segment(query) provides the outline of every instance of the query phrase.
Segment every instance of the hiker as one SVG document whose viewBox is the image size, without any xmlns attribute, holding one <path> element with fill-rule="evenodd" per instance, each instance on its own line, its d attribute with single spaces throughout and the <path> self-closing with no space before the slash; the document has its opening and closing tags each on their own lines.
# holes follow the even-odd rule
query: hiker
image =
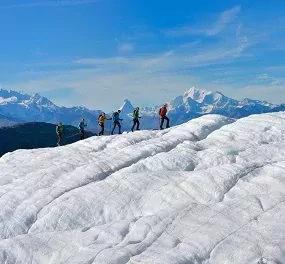
<svg viewBox="0 0 285 264">
<path fill-rule="evenodd" d="M 121 134 L 121 125 L 119 121 L 123 121 L 123 119 L 120 119 L 120 115 L 119 117 L 121 110 L 116 111 L 118 112 L 113 113 L 113 120 L 114 124 L 111 134 L 112 136 L 117 125 L 119 128 L 119 134 Z"/>
<path fill-rule="evenodd" d="M 84 134 L 85 130 L 84 132 L 86 126 L 88 125 L 86 124 L 85 123 L 84 117 L 79 124 L 78 127 L 80 131 L 80 136 L 81 134 L 80 139 L 81 140 L 85 139 L 84 138 Z"/>
<path fill-rule="evenodd" d="M 101 128 L 101 131 L 99 132 L 99 136 L 104 135 L 104 124 L 105 120 L 112 120 L 112 118 L 107 118 L 105 113 L 103 113 L 99 115 L 98 119 L 98 123 Z"/>
<path fill-rule="evenodd" d="M 141 118 L 139 115 L 139 109 L 140 111 L 139 107 L 135 107 L 137 108 L 133 111 L 133 123 L 134 121 L 132 128 L 132 132 L 133 132 L 136 125 L 136 130 L 140 130 L 139 126 L 140 126 L 139 118 Z"/>
<path fill-rule="evenodd" d="M 166 128 L 169 128 L 170 127 L 169 123 L 170 121 L 168 117 L 166 116 L 167 112 L 167 106 L 169 105 L 165 104 L 164 103 L 163 108 L 162 106 L 159 110 L 159 115 L 161 119 L 160 129 L 162 130 L 163 128 L 164 120 L 166 120 L 167 121 Z"/>
<path fill-rule="evenodd" d="M 57 146 L 61 146 L 62 144 L 63 132 L 64 134 L 63 129 L 63 127 L 62 122 L 59 122 L 57 126 L 56 127 L 56 131 L 58 138 Z"/>
</svg>

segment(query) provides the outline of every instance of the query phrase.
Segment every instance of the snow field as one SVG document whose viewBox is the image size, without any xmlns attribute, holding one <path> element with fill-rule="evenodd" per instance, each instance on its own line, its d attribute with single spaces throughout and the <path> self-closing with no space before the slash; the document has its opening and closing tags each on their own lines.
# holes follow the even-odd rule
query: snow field
<svg viewBox="0 0 285 264">
<path fill-rule="evenodd" d="M 160 131 L 141 131 L 118 136 L 94 137 L 68 146 L 50 149 L 22 150 L 4 155 L 0 160 L 0 239 L 0 263 L 33 263 L 129 264 L 142 263 L 146 264 L 167 263 L 172 264 L 205 263 L 285 263 L 284 231 L 285 171 L 285 144 L 284 140 L 285 120 L 285 112 L 257 115 L 235 121 L 218 115 L 207 115 L 171 129 Z"/>
</svg>

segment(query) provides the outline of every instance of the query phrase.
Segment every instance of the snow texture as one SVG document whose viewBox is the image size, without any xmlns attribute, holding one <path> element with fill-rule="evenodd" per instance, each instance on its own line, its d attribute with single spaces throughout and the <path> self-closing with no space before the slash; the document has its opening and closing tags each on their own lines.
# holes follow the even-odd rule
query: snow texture
<svg viewBox="0 0 285 264">
<path fill-rule="evenodd" d="M 207 115 L 190 121 L 182 125 L 161 131 L 141 131 L 115 136 L 94 137 L 68 146 L 46 149 L 20 150 L 4 155 L 0 160 L 0 217 L 0 263 L 11 264 L 57 264 L 61 263 L 84 264 L 188 264 L 192 263 L 215 264 L 243 264 L 247 263 L 262 264 L 284 263 L 285 257 L 285 112 L 250 116 L 237 121 L 217 115 Z"/>
</svg>

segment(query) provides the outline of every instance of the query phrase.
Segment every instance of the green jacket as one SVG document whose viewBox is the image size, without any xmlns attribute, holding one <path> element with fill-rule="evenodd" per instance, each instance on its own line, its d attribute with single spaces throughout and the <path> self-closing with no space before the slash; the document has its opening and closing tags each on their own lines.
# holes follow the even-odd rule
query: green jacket
<svg viewBox="0 0 285 264">
<path fill-rule="evenodd" d="M 63 132 L 63 126 L 62 125 L 60 126 L 56 126 L 56 133 L 58 134 L 62 134 Z"/>
<path fill-rule="evenodd" d="M 133 117 L 136 119 L 140 118 L 139 117 L 139 109 L 135 109 L 133 113 Z"/>
</svg>

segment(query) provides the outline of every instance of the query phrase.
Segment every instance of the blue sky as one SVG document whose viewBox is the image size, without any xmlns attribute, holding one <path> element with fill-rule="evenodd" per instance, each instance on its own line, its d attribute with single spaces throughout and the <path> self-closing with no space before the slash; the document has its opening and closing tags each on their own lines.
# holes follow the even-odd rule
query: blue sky
<svg viewBox="0 0 285 264">
<path fill-rule="evenodd" d="M 285 0 L 240 1 L 188 0 L 167 1 L 155 0 L 136 1 L 132 0 L 0 0 L 0 87 L 6 89 L 21 90 L 28 93 L 37 92 L 48 97 L 59 105 L 81 105 L 94 109 L 112 110 L 117 108 L 126 97 L 138 106 L 160 104 L 182 94 L 192 86 L 208 90 L 218 90 L 231 97 L 239 99 L 247 97 L 278 103 L 285 102 L 285 19 L 284 15 Z"/>
</svg>

